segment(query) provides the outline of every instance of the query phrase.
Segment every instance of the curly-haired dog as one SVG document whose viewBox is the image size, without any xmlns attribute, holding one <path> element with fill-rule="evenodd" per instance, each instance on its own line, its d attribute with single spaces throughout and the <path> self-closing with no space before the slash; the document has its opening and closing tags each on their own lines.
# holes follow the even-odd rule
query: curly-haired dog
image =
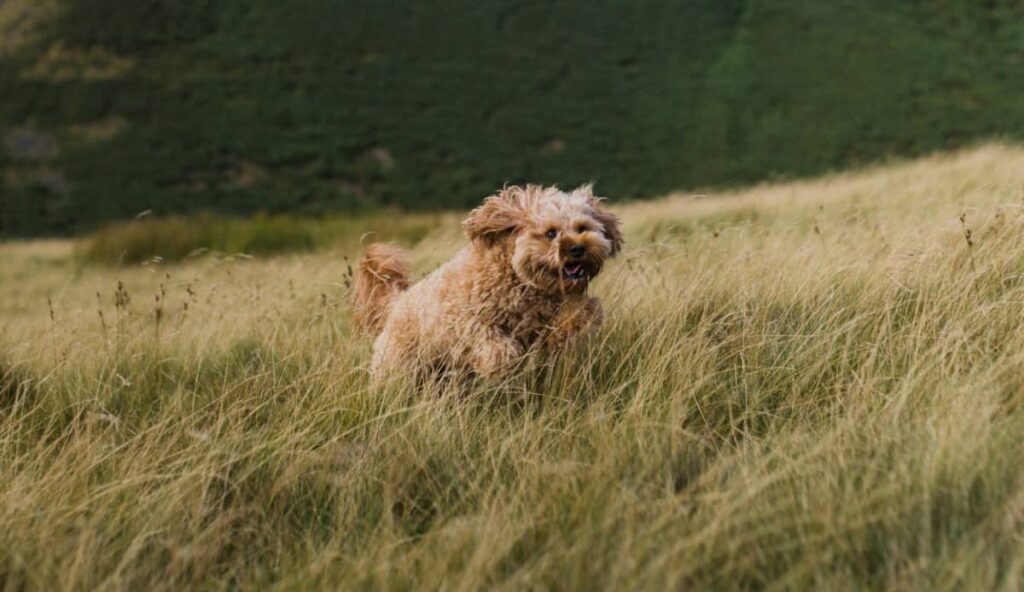
<svg viewBox="0 0 1024 592">
<path fill-rule="evenodd" d="M 617 216 L 603 209 L 588 184 L 568 193 L 549 186 L 506 187 L 470 213 L 461 225 L 472 242 L 445 264 L 410 287 L 410 271 L 399 248 L 384 244 L 371 244 L 357 268 L 354 302 L 357 322 L 368 333 L 377 334 L 371 368 L 374 374 L 431 370 L 464 371 L 483 377 L 499 376 L 515 368 L 530 350 L 556 348 L 600 322 L 602 313 L 599 301 L 585 295 L 590 281 L 599 274 L 605 262 L 618 253 L 623 242 Z"/>
</svg>

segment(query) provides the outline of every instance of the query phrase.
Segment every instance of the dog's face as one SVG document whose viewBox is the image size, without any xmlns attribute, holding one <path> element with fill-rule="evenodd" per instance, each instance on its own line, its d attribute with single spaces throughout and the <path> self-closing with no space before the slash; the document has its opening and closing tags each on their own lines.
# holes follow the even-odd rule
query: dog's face
<svg viewBox="0 0 1024 592">
<path fill-rule="evenodd" d="M 507 187 L 498 194 L 488 198 L 462 223 L 467 235 L 484 248 L 511 250 L 510 263 L 520 281 L 549 292 L 567 294 L 584 292 L 592 279 L 599 274 L 605 261 L 617 254 L 623 242 L 617 216 L 600 208 L 600 200 L 593 195 L 591 187 L 587 185 L 570 192 L 562 192 L 556 188 L 528 185 L 524 187 Z"/>
</svg>

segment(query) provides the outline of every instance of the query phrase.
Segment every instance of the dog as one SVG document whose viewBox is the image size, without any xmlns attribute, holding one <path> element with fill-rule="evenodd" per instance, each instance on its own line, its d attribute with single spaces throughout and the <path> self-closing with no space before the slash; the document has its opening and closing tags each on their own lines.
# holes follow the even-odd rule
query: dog
<svg viewBox="0 0 1024 592">
<path fill-rule="evenodd" d="M 488 198 L 461 223 L 470 243 L 450 260 L 415 284 L 404 251 L 390 244 L 370 244 L 356 268 L 353 306 L 356 323 L 365 333 L 376 336 L 370 370 L 375 377 L 400 372 L 464 372 L 476 377 L 495 378 L 513 372 L 532 351 L 555 351 L 601 324 L 603 313 L 600 301 L 587 295 L 587 288 L 608 261 L 619 253 L 623 244 L 619 218 L 602 207 L 602 198 L 595 197 L 590 184 L 565 193 L 556 187 L 508 186 Z"/>
</svg>

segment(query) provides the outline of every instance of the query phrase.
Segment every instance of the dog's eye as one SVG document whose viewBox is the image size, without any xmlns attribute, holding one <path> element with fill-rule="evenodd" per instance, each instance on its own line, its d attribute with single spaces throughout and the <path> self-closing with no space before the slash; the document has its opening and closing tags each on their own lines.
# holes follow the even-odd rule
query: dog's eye
<svg viewBox="0 0 1024 592">
<path fill-rule="evenodd" d="M 546 232 L 545 236 L 549 239 L 553 239 L 557 236 L 558 232 L 558 231 L 554 229 L 551 229 Z"/>
<path fill-rule="evenodd" d="M 581 234 L 587 231 L 589 229 L 585 226 L 582 225 L 577 228 L 577 232 Z"/>
</svg>

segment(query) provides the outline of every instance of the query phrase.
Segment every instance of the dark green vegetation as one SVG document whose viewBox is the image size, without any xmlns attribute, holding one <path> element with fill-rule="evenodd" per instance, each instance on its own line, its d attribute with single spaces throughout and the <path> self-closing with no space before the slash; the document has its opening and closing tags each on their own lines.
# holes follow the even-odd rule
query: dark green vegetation
<svg viewBox="0 0 1024 592">
<path fill-rule="evenodd" d="M 0 183 L 0 236 L 78 232 L 152 208 L 158 216 L 210 210 L 225 214 L 274 213 L 317 214 L 392 206 L 414 209 L 468 206 L 505 181 L 576 183 L 595 179 L 601 192 L 619 198 L 651 195 L 677 188 L 729 184 L 782 175 L 804 175 L 839 166 L 951 147 L 994 135 L 1019 136 L 1024 124 L 1024 6 L 1020 0 L 809 1 L 801 0 L 575 1 L 531 3 L 496 0 L 425 2 L 365 0 L 225 0 L 220 2 L 152 0 L 56 0 L 61 9 L 40 24 L 40 36 L 0 59 Z"/>
</svg>

